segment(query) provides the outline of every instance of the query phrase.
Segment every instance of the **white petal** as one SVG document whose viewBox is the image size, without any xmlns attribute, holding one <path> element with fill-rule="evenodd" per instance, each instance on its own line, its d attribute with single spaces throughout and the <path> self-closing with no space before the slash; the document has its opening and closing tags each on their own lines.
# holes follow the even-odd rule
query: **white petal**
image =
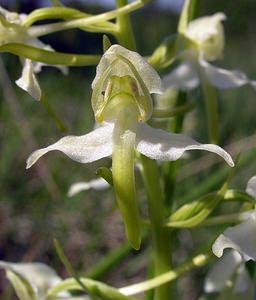
<svg viewBox="0 0 256 300">
<path fill-rule="evenodd" d="M 208 79 L 211 83 L 214 86 L 219 89 L 224 89 L 235 88 L 240 87 L 246 84 L 250 84 L 251 82 L 246 75 L 240 71 L 236 70 L 228 70 L 221 68 L 216 67 L 203 60 L 200 60 L 199 62 L 205 73 Z"/>
<path fill-rule="evenodd" d="M 158 160 L 164 160 L 173 161 L 178 159 L 182 156 L 185 151 L 190 150 L 204 150 L 212 152 L 217 154 L 223 158 L 230 166 L 234 166 L 234 163 L 231 157 L 225 150 L 220 147 L 216 145 L 210 144 L 201 144 L 197 142 L 191 138 L 182 134 L 175 134 L 169 133 L 160 129 L 155 129 L 145 124 L 140 124 L 137 135 L 137 150 L 141 153 L 153 159 Z"/>
<path fill-rule="evenodd" d="M 2 268 L 9 272 L 13 272 L 19 277 L 24 280 L 24 279 L 29 283 L 36 295 L 38 295 L 38 299 L 42 297 L 47 291 L 47 290 L 61 282 L 61 279 L 53 269 L 44 264 L 40 263 L 12 263 L 0 261 L 0 268 Z"/>
<path fill-rule="evenodd" d="M 196 69 L 193 65 L 193 63 L 186 62 L 182 64 L 181 64 L 177 67 L 170 73 L 163 78 L 163 82 L 165 87 L 172 87 L 176 88 L 180 90 L 191 90 L 195 88 L 199 85 L 199 80 Z"/>
<path fill-rule="evenodd" d="M 204 290 L 208 293 L 216 292 L 220 292 L 222 290 L 226 287 L 227 283 L 231 278 L 233 274 L 237 267 L 242 261 L 241 255 L 238 252 L 234 251 L 228 251 L 230 252 L 224 254 L 213 266 L 208 274 L 207 273 L 206 279 L 204 285 Z"/>
<path fill-rule="evenodd" d="M 110 186 L 103 178 L 99 178 L 90 181 L 84 182 L 78 182 L 71 185 L 68 192 L 68 196 L 71 197 L 82 191 L 91 189 L 98 190 L 104 190 Z"/>
<path fill-rule="evenodd" d="M 27 59 L 25 59 L 24 66 L 23 68 L 21 77 L 17 80 L 16 79 L 16 84 L 21 88 L 30 94 L 34 99 L 39 100 L 40 100 L 41 96 L 41 90 L 37 80 L 33 72 L 33 65 L 31 60 Z"/>
<path fill-rule="evenodd" d="M 256 199 L 256 176 L 254 176 L 251 178 L 250 179 L 247 184 L 246 191 L 247 193 Z"/>
<path fill-rule="evenodd" d="M 50 151 L 57 150 L 62 152 L 74 160 L 81 163 L 87 163 L 92 162 L 111 155 L 112 151 L 112 140 L 113 124 L 109 123 L 85 135 L 81 136 L 68 136 L 64 137 L 57 142 L 45 148 L 37 150 L 30 155 L 27 161 L 27 168 L 30 168 L 39 158 L 45 154 Z"/>
<path fill-rule="evenodd" d="M 136 52 L 131 51 L 119 45 L 112 45 L 104 54 L 101 59 L 97 67 L 95 80 L 94 78 L 92 85 L 93 90 L 95 85 L 98 80 L 99 80 L 103 73 L 110 64 L 120 55 L 124 57 L 130 61 L 134 66 L 140 75 L 142 79 L 150 93 L 162 93 L 161 83 L 161 79 L 157 73 L 149 64 L 145 59 Z M 131 71 L 128 66 L 124 65 L 120 69 L 120 63 L 112 66 L 111 75 L 123 76 L 128 75 L 135 77 Z"/>
<path fill-rule="evenodd" d="M 227 248 L 232 248 L 237 251 L 242 255 L 245 260 L 256 260 L 256 214 L 255 212 L 250 215 L 248 220 L 237 225 L 232 227 L 227 228 L 217 239 L 212 246 L 212 250 L 215 255 L 219 257 L 223 256 L 223 250 Z"/>
</svg>

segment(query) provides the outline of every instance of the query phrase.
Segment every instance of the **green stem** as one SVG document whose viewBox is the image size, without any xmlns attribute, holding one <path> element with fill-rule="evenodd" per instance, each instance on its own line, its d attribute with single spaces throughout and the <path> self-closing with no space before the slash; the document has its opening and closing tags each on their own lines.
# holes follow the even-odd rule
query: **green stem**
<svg viewBox="0 0 256 300">
<path fill-rule="evenodd" d="M 126 296 L 124 295 L 116 289 L 101 282 L 86 278 L 78 278 L 81 283 L 92 296 L 96 296 L 97 298 L 105 300 L 137 300 L 137 298 Z M 83 288 L 77 283 L 76 279 L 70 278 L 72 279 L 67 279 L 58 284 L 48 291 L 47 296 L 46 294 L 45 300 L 49 300 L 58 299 L 57 295 L 60 293 L 64 291 L 71 290 L 78 290 L 83 291 Z"/>
<path fill-rule="evenodd" d="M 195 103 L 191 101 L 183 105 L 178 106 L 174 108 L 170 109 L 160 110 L 162 109 L 154 109 L 152 116 L 152 117 L 157 118 L 171 118 L 186 114 L 187 113 L 192 111 L 195 107 Z"/>
<path fill-rule="evenodd" d="M 25 27 L 29 27 L 34 23 L 38 21 L 42 20 L 51 19 L 49 20 L 57 19 L 66 20 L 64 21 L 92 17 L 93 15 L 88 14 L 75 9 L 64 7 L 50 7 L 46 8 L 37 9 L 27 16 L 22 25 Z M 116 31 L 116 25 L 109 21 L 105 21 L 107 22 L 96 23 L 98 24 L 87 25 L 80 28 L 81 29 L 85 30 L 90 31 L 106 32 L 114 34 Z"/>
<path fill-rule="evenodd" d="M 127 14 L 140 8 L 144 6 L 144 2 L 138 0 L 117 9 L 94 16 L 78 19 L 67 21 L 43 25 L 38 25 L 30 27 L 28 31 L 30 37 L 38 37 L 52 33 L 65 30 L 83 27 L 84 26 L 99 23 L 113 19 L 122 15 Z"/>
<path fill-rule="evenodd" d="M 255 204 L 255 199 L 251 196 L 245 192 L 236 190 L 235 190 L 230 189 L 225 192 L 223 200 L 228 201 L 240 201 L 249 203 L 253 205 Z"/>
<path fill-rule="evenodd" d="M 164 178 L 165 194 L 165 204 L 166 206 L 170 211 L 172 203 L 172 199 L 174 195 L 176 183 L 177 173 L 178 173 L 179 161 L 175 161 L 171 162 L 166 162 L 164 166 L 164 171 L 165 175 Z M 171 124 L 171 131 L 175 133 L 179 133 L 182 131 L 184 118 L 184 114 L 180 114 L 176 116 Z M 187 94 L 183 92 L 180 91 L 177 99 L 175 108 L 177 109 L 180 107 L 187 105 L 186 100 L 187 102 Z"/>
<path fill-rule="evenodd" d="M 132 285 L 119 289 L 120 292 L 126 295 L 132 295 L 144 292 L 154 288 L 159 288 L 159 286 L 163 285 L 172 281 L 186 274 L 196 268 L 200 268 L 208 263 L 213 259 L 213 255 L 208 253 L 204 254 L 200 254 L 196 256 L 190 261 L 177 268 L 176 270 L 172 270 L 154 278 L 143 282 Z M 165 298 L 156 298 L 159 300 L 163 300 Z M 171 297 L 167 298 L 165 299 L 171 299 L 169 298 Z"/>
<path fill-rule="evenodd" d="M 130 49 L 132 50 L 136 50 L 136 45 L 130 20 L 130 18 L 129 14 L 123 14 L 117 17 L 117 19 L 118 32 L 116 35 L 118 42 L 125 47 Z M 129 2 L 126 0 L 116 0 L 116 4 L 118 8 L 124 7 Z"/>
<path fill-rule="evenodd" d="M 202 87 L 205 103 L 207 112 L 208 128 L 209 136 L 211 143 L 218 144 L 219 139 L 218 128 L 218 111 L 217 94 L 216 89 L 213 87 L 211 85 L 207 79 L 206 75 L 202 69 L 200 67 L 200 71 L 199 71 Z"/>
<path fill-rule="evenodd" d="M 162 191 L 159 180 L 158 168 L 157 167 L 156 162 L 142 155 L 141 156 L 142 170 L 142 174 L 144 182 L 147 192 L 149 215 L 151 226 L 152 232 L 153 254 L 154 276 L 160 275 L 171 269 L 171 260 L 170 253 L 171 255 L 170 244 L 170 232 L 164 228 L 163 224 L 164 222 L 164 205 Z M 170 298 L 170 285 L 168 283 L 156 288 L 154 296 L 154 299 L 169 300 Z"/>
<path fill-rule="evenodd" d="M 226 225 L 235 224 L 245 220 L 244 215 L 244 213 L 233 213 L 235 214 L 230 214 L 219 216 L 213 217 L 205 220 L 198 225 L 198 226 L 202 227 L 203 226 L 224 225 Z"/>
<path fill-rule="evenodd" d="M 191 0 L 190 8 L 189 17 L 189 21 L 191 21 L 199 17 L 200 3 L 202 1 L 198 0 Z"/>
<path fill-rule="evenodd" d="M 36 61 L 44 63 L 51 65 L 77 66 L 86 66 L 97 65 L 101 57 L 100 55 L 89 55 L 71 54 L 46 50 L 38 48 L 23 44 L 11 43 L 0 46 L 0 52 L 7 52 Z"/>
</svg>

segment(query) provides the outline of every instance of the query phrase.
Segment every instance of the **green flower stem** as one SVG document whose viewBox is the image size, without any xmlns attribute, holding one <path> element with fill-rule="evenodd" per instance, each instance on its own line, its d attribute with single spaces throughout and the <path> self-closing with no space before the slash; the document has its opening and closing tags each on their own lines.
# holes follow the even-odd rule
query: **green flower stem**
<svg viewBox="0 0 256 300">
<path fill-rule="evenodd" d="M 59 117 L 56 112 L 55 112 L 53 108 L 44 96 L 41 96 L 41 97 L 40 101 L 50 117 L 54 120 L 55 123 L 59 130 L 60 130 L 65 133 L 69 132 L 67 127 Z"/>
<path fill-rule="evenodd" d="M 223 200 L 228 201 L 238 201 L 250 203 L 250 204 L 255 205 L 255 199 L 251 196 L 245 192 L 231 189 L 230 189 L 225 192 Z"/>
<path fill-rule="evenodd" d="M 184 115 L 187 113 L 192 111 L 195 107 L 195 103 L 191 101 L 183 105 L 176 106 L 176 107 L 172 109 L 168 109 L 164 110 L 154 109 L 152 116 L 152 117 L 157 118 L 171 118 L 179 116 Z"/>
<path fill-rule="evenodd" d="M 117 17 L 117 19 L 118 32 L 116 35 L 118 42 L 125 47 L 135 51 L 136 49 L 135 39 L 133 33 L 129 14 L 123 14 Z M 126 0 L 116 0 L 116 4 L 118 8 L 125 7 L 126 4 L 127 6 L 128 1 Z"/>
<path fill-rule="evenodd" d="M 94 16 L 89 17 L 85 18 L 72 20 L 68 21 L 54 23 L 50 24 L 33 26 L 28 29 L 29 35 L 32 37 L 39 37 L 48 34 L 69 29 L 79 28 L 82 27 L 107 21 L 113 19 L 122 15 L 130 13 L 144 6 L 143 1 L 138 0 L 117 9 Z"/>
<path fill-rule="evenodd" d="M 78 10 L 65 7 L 52 7 L 48 8 L 45 8 L 37 9 L 27 16 L 23 23 L 23 26 L 28 27 L 29 27 L 34 23 L 41 20 L 52 19 L 56 19 L 69 20 L 85 18 L 92 17 L 92 15 L 90 14 L 85 13 Z M 117 29 L 116 30 L 116 25 L 111 22 L 107 21 L 99 23 L 90 25 L 90 24 L 82 27 L 80 28 L 89 31 L 106 32 L 114 34 Z"/>
<path fill-rule="evenodd" d="M 101 282 L 86 278 L 78 278 L 81 282 L 86 288 L 90 294 L 104 300 L 137 300 L 137 298 L 126 296 L 120 292 L 116 289 Z M 73 279 L 68 279 L 64 280 L 60 283 L 48 291 L 48 293 L 46 297 L 45 296 L 45 300 L 49 300 L 58 299 L 56 298 L 58 294 L 64 291 L 71 290 L 78 290 L 83 291 L 82 287 L 77 283 L 76 279 L 71 278 Z"/>
<path fill-rule="evenodd" d="M 245 220 L 244 215 L 244 213 L 233 213 L 235 214 L 230 214 L 219 216 L 213 217 L 205 220 L 197 226 L 203 227 L 204 226 L 226 225 L 235 224 L 241 222 Z"/>
<path fill-rule="evenodd" d="M 208 128 L 209 136 L 211 143 L 218 144 L 219 139 L 218 128 L 218 113 L 217 94 L 216 89 L 209 83 L 205 74 L 201 67 L 199 72 L 202 86 L 202 88 L 207 112 Z"/>
<path fill-rule="evenodd" d="M 20 56 L 31 59 L 31 60 L 40 62 L 52 65 L 78 66 L 86 66 L 97 65 L 101 57 L 100 55 L 88 55 L 70 54 L 59 52 L 50 51 L 30 46 L 23 44 L 11 43 L 0 46 L 0 52 L 8 52 Z"/>
<path fill-rule="evenodd" d="M 202 1 L 198 0 L 191 0 L 190 8 L 189 17 L 189 21 L 193 21 L 191 20 L 198 18 L 200 13 L 199 14 L 200 8 L 200 2 Z"/>
<path fill-rule="evenodd" d="M 178 27 L 178 34 L 176 42 L 176 54 L 178 54 L 186 48 L 187 40 L 185 37 L 185 33 L 188 25 L 190 21 L 191 21 L 197 17 L 199 10 L 199 6 L 200 4 L 198 0 L 185 0 L 181 15 L 180 16 Z"/>
<path fill-rule="evenodd" d="M 166 162 L 164 165 L 164 174 L 165 200 L 165 204 L 169 211 L 171 210 L 172 200 L 175 190 L 177 174 L 178 173 L 179 161 L 174 161 L 172 162 Z M 175 133 L 179 133 L 182 131 L 184 118 L 184 114 L 178 114 L 174 119 L 171 124 L 171 131 Z M 180 107 L 188 105 L 187 104 L 187 94 L 183 92 L 180 91 L 176 102 L 176 110 Z"/>
<path fill-rule="evenodd" d="M 184 4 L 179 20 L 178 27 L 178 31 L 179 35 L 183 35 L 185 32 L 186 31 L 189 20 L 190 10 L 191 4 L 191 0 L 185 0 Z"/>
<path fill-rule="evenodd" d="M 174 270 L 172 270 L 154 278 L 143 282 L 132 285 L 119 289 L 119 291 L 127 295 L 132 295 L 144 292 L 154 288 L 159 288 L 159 286 L 163 285 L 172 281 L 182 276 L 183 276 L 196 268 L 199 268 L 206 265 L 207 264 L 213 259 L 213 255 L 210 253 L 206 253 L 204 254 L 200 254 L 196 256 L 190 261 L 186 263 Z M 163 298 L 155 298 L 159 300 L 163 300 Z M 171 298 L 166 298 L 169 299 Z"/>
<path fill-rule="evenodd" d="M 153 254 L 154 276 L 160 275 L 171 269 L 171 260 L 170 253 L 171 255 L 170 244 L 170 232 L 164 228 L 164 215 L 165 217 L 164 208 L 163 195 L 159 180 L 158 168 L 157 167 L 156 162 L 142 155 L 141 156 L 142 170 L 142 174 L 147 193 L 150 223 L 152 231 Z M 159 287 L 156 284 L 156 291 L 155 289 L 154 299 L 169 300 L 170 298 L 170 284 L 167 283 Z"/>
<path fill-rule="evenodd" d="M 120 210 L 125 224 L 126 235 L 133 248 L 137 250 L 140 248 L 141 238 L 139 213 L 136 194 L 134 170 L 134 154 L 136 134 L 138 123 L 138 112 L 135 104 L 131 103 L 132 100 L 130 95 L 125 95 L 123 92 L 122 96 L 115 96 L 111 101 L 114 103 L 116 97 L 122 97 L 120 102 L 117 102 L 117 107 L 123 104 L 123 107 L 117 113 L 117 117 L 115 121 L 113 136 L 112 172 L 115 191 L 118 204 Z"/>
<path fill-rule="evenodd" d="M 91 16 L 91 15 L 85 13 L 78 10 L 72 8 L 62 7 L 46 7 L 48 8 L 43 8 L 37 9 L 35 10 L 26 17 L 22 24 L 22 25 L 26 27 L 30 27 L 33 24 L 38 21 L 49 19 L 58 19 L 69 20 L 81 18 L 85 18 Z"/>
</svg>

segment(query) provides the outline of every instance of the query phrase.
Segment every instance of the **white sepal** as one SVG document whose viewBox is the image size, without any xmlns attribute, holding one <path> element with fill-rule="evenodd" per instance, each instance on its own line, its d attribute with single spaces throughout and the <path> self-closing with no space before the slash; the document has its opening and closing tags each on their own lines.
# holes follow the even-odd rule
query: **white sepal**
<svg viewBox="0 0 256 300">
<path fill-rule="evenodd" d="M 201 66 L 204 70 L 205 74 L 211 84 L 212 85 L 219 89 L 224 89 L 237 88 L 247 84 L 249 84 L 252 82 L 248 79 L 247 75 L 240 71 L 236 70 L 228 70 L 214 66 L 210 64 L 204 60 L 199 60 L 200 67 Z"/>
<path fill-rule="evenodd" d="M 169 133 L 160 129 L 156 129 L 149 126 L 145 124 L 141 124 L 138 129 L 137 136 L 137 150 L 141 153 L 153 159 L 158 160 L 165 161 L 163 160 L 173 161 L 178 159 L 182 156 L 185 151 L 192 150 L 204 150 L 215 153 L 223 158 L 229 165 L 233 167 L 234 163 L 231 157 L 225 150 L 220 147 L 216 145 L 210 144 L 201 144 L 186 135 Z"/>
<path fill-rule="evenodd" d="M 37 150 L 31 154 L 27 160 L 27 168 L 29 168 L 42 156 L 50 151 L 58 150 L 62 152 L 71 158 L 71 159 L 81 163 L 87 163 L 92 162 L 111 155 L 112 153 L 112 141 L 113 123 L 106 123 L 104 126 L 100 127 L 85 135 L 81 136 L 68 136 L 64 137 L 55 143 L 45 148 Z"/>
</svg>

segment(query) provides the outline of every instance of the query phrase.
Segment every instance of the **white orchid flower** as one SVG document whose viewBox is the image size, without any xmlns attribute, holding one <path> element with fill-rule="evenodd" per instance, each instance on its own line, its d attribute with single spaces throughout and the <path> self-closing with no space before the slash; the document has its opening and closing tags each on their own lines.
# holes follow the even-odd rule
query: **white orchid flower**
<svg viewBox="0 0 256 300">
<path fill-rule="evenodd" d="M 207 62 L 222 58 L 225 42 L 224 32 L 222 22 L 227 18 L 223 13 L 219 12 L 211 16 L 207 16 L 199 18 L 190 22 L 187 27 L 184 33 L 184 36 L 189 42 L 190 47 L 181 53 L 179 57 L 182 62 L 170 73 L 164 77 L 164 83 L 168 86 L 183 90 L 191 90 L 197 87 L 200 83 L 201 76 L 206 77 L 210 84 L 218 89 L 225 89 L 236 88 L 250 83 L 254 88 L 256 85 L 255 81 L 248 80 L 247 75 L 240 71 L 234 70 L 227 70 L 213 65 Z"/>
<path fill-rule="evenodd" d="M 225 287 L 232 289 L 232 295 L 231 299 L 253 299 L 253 284 L 244 263 L 249 260 L 256 260 L 256 211 L 245 213 L 240 218 L 245 220 L 240 224 L 226 229 L 217 239 L 212 246 L 213 253 L 220 258 L 210 271 L 206 278 L 205 285 L 205 290 L 207 293 L 218 292 L 224 292 Z M 224 249 L 229 249 L 223 253 Z"/>
<path fill-rule="evenodd" d="M 232 227 L 227 228 L 217 239 L 214 243 L 212 247 L 213 252 L 216 256 L 221 257 L 225 248 L 231 248 L 239 252 L 245 261 L 252 260 L 256 261 L 256 208 L 255 210 L 244 212 L 241 216 L 242 223 L 239 224 Z M 246 188 L 246 192 L 250 195 L 256 199 L 256 176 L 253 176 L 248 182 Z"/>
<path fill-rule="evenodd" d="M 12 263 L 8 262 L 0 261 L 0 268 L 4 269 L 7 277 L 16 291 L 16 293 L 20 300 L 42 300 L 46 299 L 47 292 L 52 288 L 61 282 L 62 280 L 53 269 L 46 265 L 41 263 Z M 69 299 L 65 298 L 71 295 L 67 292 L 63 292 L 59 293 L 59 297 L 64 297 L 63 299 Z"/>
<path fill-rule="evenodd" d="M 33 152 L 27 160 L 27 168 L 31 167 L 42 155 L 54 150 L 58 150 L 64 153 L 72 159 L 81 163 L 89 163 L 112 155 L 112 165 L 113 181 L 117 199 L 124 221 L 128 239 L 134 248 L 138 249 L 140 245 L 140 221 L 136 196 L 134 172 L 134 156 L 135 150 L 152 159 L 173 161 L 179 159 L 185 151 L 198 149 L 213 152 L 222 157 L 230 166 L 234 165 L 231 156 L 217 145 L 207 144 L 201 144 L 182 134 L 172 134 L 159 129 L 154 129 L 145 123 L 150 117 L 152 113 L 152 101 L 149 93 L 161 93 L 161 80 L 155 71 L 138 53 L 130 51 L 118 45 L 113 45 L 104 54 L 97 68 L 97 73 L 92 85 L 93 90 L 92 99 L 92 105 L 96 120 L 103 125 L 87 134 L 80 136 L 68 136 L 45 148 Z"/>
<path fill-rule="evenodd" d="M 253 284 L 249 274 L 245 267 L 243 260 L 241 256 L 236 250 L 231 250 L 226 253 L 215 263 L 206 276 L 204 284 L 204 289 L 206 293 L 214 293 L 218 292 L 221 293 L 225 293 L 226 288 L 233 291 L 228 294 L 230 300 L 234 300 L 245 299 L 251 300 L 254 298 L 252 297 L 253 293 L 252 292 Z"/>
<path fill-rule="evenodd" d="M 234 299 L 252 299 L 252 281 L 245 267 L 244 262 L 251 260 L 256 261 L 256 210 L 255 210 L 242 213 L 240 218 L 242 222 L 235 226 L 227 228 L 216 240 L 212 246 L 212 250 L 215 255 L 221 259 L 217 262 L 213 267 L 206 278 L 205 285 L 205 291 L 209 293 L 214 292 L 220 292 L 233 282 Z M 246 192 L 256 199 L 256 175 L 247 182 Z M 229 249 L 224 252 L 225 249 Z"/>
<path fill-rule="evenodd" d="M 216 256 L 221 257 L 225 248 L 231 248 L 239 252 L 245 261 L 247 261 L 251 259 L 256 261 L 256 211 L 252 211 L 252 212 L 244 214 L 244 217 L 248 217 L 243 222 L 235 226 L 227 228 L 217 239 L 214 243 L 212 248 L 213 252 Z"/>
<path fill-rule="evenodd" d="M 12 43 L 17 43 L 24 44 L 51 51 L 54 51 L 50 46 L 43 43 L 38 39 L 34 37 L 31 37 L 28 28 L 22 26 L 23 21 L 27 18 L 25 14 L 18 14 L 14 12 L 10 12 L 0 6 L 0 46 L 5 44 Z M 35 74 L 41 71 L 41 67 L 45 65 L 45 64 L 34 62 L 29 59 L 25 59 L 22 63 L 23 65 L 22 76 L 15 82 L 18 86 L 30 94 L 35 100 L 40 100 L 41 96 L 41 90 Z M 67 72 L 67 67 L 57 66 L 65 75 Z"/>
</svg>

